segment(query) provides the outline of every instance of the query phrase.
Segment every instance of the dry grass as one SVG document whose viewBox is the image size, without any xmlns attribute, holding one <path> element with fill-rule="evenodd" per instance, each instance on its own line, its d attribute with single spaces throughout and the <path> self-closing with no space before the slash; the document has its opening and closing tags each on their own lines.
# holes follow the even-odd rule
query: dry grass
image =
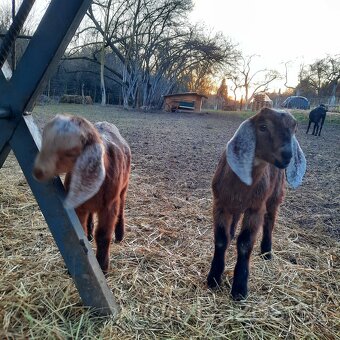
<svg viewBox="0 0 340 340">
<path fill-rule="evenodd" d="M 269 339 L 281 337 L 291 339 L 309 338 L 338 339 L 340 334 L 339 285 L 340 280 L 339 229 L 339 126 L 326 124 L 321 138 L 303 135 L 304 125 L 298 137 L 307 157 L 309 167 L 303 187 L 294 192 L 288 191 L 286 200 L 281 209 L 274 238 L 274 255 L 272 261 L 264 261 L 259 257 L 257 244 L 251 261 L 250 294 L 246 301 L 235 303 L 229 297 L 235 261 L 235 243 L 229 248 L 223 288 L 217 291 L 208 291 L 205 282 L 212 255 L 211 204 L 210 181 L 219 156 L 225 144 L 241 121 L 240 117 L 182 114 L 150 114 L 121 111 L 116 108 L 69 106 L 37 107 L 36 119 L 40 125 L 56 112 L 66 111 L 81 114 L 93 121 L 106 119 L 115 122 L 129 142 L 133 152 L 133 170 L 126 211 L 128 233 L 122 245 L 113 245 L 111 251 L 111 270 L 107 280 L 122 310 L 117 319 L 95 317 L 81 305 L 78 294 L 27 184 L 13 156 L 7 160 L 0 172 L 0 338 L 19 339 L 23 338 L 64 339 L 135 339 L 234 338 Z"/>
</svg>

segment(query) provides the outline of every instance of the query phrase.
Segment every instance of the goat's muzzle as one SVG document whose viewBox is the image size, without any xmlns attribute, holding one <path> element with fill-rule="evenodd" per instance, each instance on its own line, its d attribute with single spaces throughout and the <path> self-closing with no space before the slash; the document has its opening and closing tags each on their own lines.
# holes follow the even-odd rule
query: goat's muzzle
<svg viewBox="0 0 340 340">
<path fill-rule="evenodd" d="M 282 169 L 286 169 L 289 164 L 291 160 L 292 156 L 292 149 L 290 143 L 289 145 L 285 145 L 285 146 L 281 148 L 280 158 L 281 158 L 280 160 L 276 159 L 274 165 L 279 168 Z"/>
</svg>

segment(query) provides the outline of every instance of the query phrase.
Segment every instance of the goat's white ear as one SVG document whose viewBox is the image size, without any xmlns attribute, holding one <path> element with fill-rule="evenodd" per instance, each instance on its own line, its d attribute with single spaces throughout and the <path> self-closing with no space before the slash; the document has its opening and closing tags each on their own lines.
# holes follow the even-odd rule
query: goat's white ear
<svg viewBox="0 0 340 340">
<path fill-rule="evenodd" d="M 286 169 L 286 178 L 288 183 L 292 188 L 296 188 L 300 185 L 301 185 L 303 177 L 306 171 L 306 160 L 303 152 L 295 136 L 293 136 L 292 141 L 292 158 L 287 168 Z"/>
<path fill-rule="evenodd" d="M 85 147 L 82 153 L 77 159 L 74 168 L 72 172 L 70 184 L 68 193 L 64 202 L 65 208 L 76 208 L 96 194 L 99 190 L 105 178 L 104 153 L 104 145 L 97 143 Z"/>
<path fill-rule="evenodd" d="M 245 120 L 239 127 L 230 141 L 228 142 L 226 151 L 227 157 L 227 161 L 230 167 L 243 183 L 250 185 L 252 184 L 252 171 L 255 154 L 256 141 L 256 137 L 254 128 L 250 120 Z"/>
</svg>

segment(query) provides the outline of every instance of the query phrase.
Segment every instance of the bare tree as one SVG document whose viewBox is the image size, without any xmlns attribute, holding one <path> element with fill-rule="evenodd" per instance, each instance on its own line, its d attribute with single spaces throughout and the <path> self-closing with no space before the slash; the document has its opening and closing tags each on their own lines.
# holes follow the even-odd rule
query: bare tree
<svg viewBox="0 0 340 340">
<path fill-rule="evenodd" d="M 160 105 L 162 95 L 174 90 L 175 86 L 181 83 L 184 87 L 199 90 L 205 87 L 211 75 L 217 72 L 222 65 L 231 64 L 235 54 L 234 47 L 222 34 L 207 34 L 204 27 L 192 26 L 188 23 L 187 16 L 192 7 L 191 0 L 140 0 L 134 1 L 126 0 L 95 0 L 88 12 L 88 22 L 80 30 L 68 54 L 68 58 L 77 59 L 85 59 L 101 66 L 101 83 L 109 72 L 121 84 L 124 108 L 133 105 L 156 106 Z M 115 63 L 108 64 L 108 57 L 104 58 L 103 50 L 107 56 L 115 55 Z"/>
<path fill-rule="evenodd" d="M 279 73 L 275 70 L 261 69 L 254 72 L 252 69 L 252 65 L 253 58 L 259 56 L 254 54 L 249 56 L 243 56 L 240 58 L 240 62 L 237 68 L 237 71 L 241 85 L 244 89 L 245 93 L 245 108 L 247 111 L 249 103 L 256 93 L 260 92 L 265 91 L 268 89 L 269 84 L 280 77 Z"/>
<path fill-rule="evenodd" d="M 227 79 L 228 79 L 231 81 L 232 85 L 232 87 L 230 88 L 234 95 L 234 101 L 236 104 L 237 98 L 237 93 L 238 89 L 242 88 L 242 81 L 239 74 L 237 73 L 232 72 L 232 73 L 226 75 Z"/>
<path fill-rule="evenodd" d="M 336 87 L 340 78 L 340 55 L 333 56 L 327 56 L 326 58 L 320 59 L 302 69 L 300 75 L 300 86 L 303 81 L 313 88 L 315 89 L 317 96 L 330 95 L 334 92 L 334 87 Z"/>
</svg>

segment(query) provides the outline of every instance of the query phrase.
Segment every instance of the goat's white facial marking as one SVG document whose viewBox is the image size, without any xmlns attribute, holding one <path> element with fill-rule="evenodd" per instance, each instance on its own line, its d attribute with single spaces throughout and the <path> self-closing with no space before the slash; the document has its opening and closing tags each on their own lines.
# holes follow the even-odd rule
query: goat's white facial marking
<svg viewBox="0 0 340 340">
<path fill-rule="evenodd" d="M 76 208 L 94 196 L 99 190 L 105 178 L 104 153 L 105 152 L 103 144 L 96 143 L 86 147 L 81 155 L 77 159 L 76 163 L 72 172 L 69 191 L 64 203 L 65 207 L 70 208 Z"/>
<path fill-rule="evenodd" d="M 243 183 L 250 185 L 252 184 L 252 171 L 255 154 L 256 141 L 256 137 L 252 122 L 248 119 L 239 126 L 239 127 L 230 141 L 228 142 L 226 151 L 227 157 L 227 161 L 230 167 Z"/>
<path fill-rule="evenodd" d="M 52 121 L 47 124 L 43 132 L 43 148 L 48 147 L 49 150 L 55 150 L 56 148 L 64 150 L 70 149 L 81 146 L 81 141 L 82 131 L 80 127 L 68 116 L 61 115 L 57 115 Z"/>
<path fill-rule="evenodd" d="M 33 172 L 36 179 L 42 181 L 47 180 L 56 175 L 70 171 L 73 167 L 77 157 L 80 153 L 83 147 L 82 138 L 82 132 L 80 128 L 69 116 L 58 115 L 48 123 L 47 123 L 43 131 L 41 150 L 40 151 L 36 158 Z"/>
<path fill-rule="evenodd" d="M 292 188 L 296 188 L 300 185 L 301 185 L 303 177 L 306 171 L 306 160 L 303 152 L 295 136 L 293 136 L 292 139 L 292 157 L 290 162 L 287 168 L 286 169 L 286 178 L 288 183 Z"/>
</svg>

